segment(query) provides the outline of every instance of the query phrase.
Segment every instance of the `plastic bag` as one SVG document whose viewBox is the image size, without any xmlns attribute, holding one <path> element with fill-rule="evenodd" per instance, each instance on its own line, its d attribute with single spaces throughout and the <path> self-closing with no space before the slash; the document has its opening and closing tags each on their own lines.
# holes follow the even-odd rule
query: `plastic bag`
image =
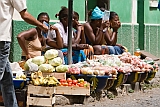
<svg viewBox="0 0 160 107">
<path fill-rule="evenodd" d="M 30 62 L 29 64 L 28 62 L 29 71 L 33 72 L 38 71 L 38 65 L 32 62 Z"/>
</svg>

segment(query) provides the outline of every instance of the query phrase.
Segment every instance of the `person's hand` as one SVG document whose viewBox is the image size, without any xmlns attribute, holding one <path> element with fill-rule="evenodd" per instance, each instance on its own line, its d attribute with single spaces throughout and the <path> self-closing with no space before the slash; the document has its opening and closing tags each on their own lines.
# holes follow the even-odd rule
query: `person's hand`
<svg viewBox="0 0 160 107">
<path fill-rule="evenodd" d="M 26 54 L 26 60 L 30 59 L 31 57 L 29 53 L 27 56 Z"/>
<path fill-rule="evenodd" d="M 44 32 L 48 32 L 48 28 L 49 30 L 48 26 L 47 26 L 44 24 L 42 24 L 42 25 L 38 27 Z"/>
<path fill-rule="evenodd" d="M 42 46 L 41 49 L 41 51 L 45 51 L 46 47 L 47 46 Z"/>
<path fill-rule="evenodd" d="M 101 26 L 102 26 L 103 29 L 105 29 L 105 28 L 110 26 L 110 22 L 107 20 L 108 21 L 103 21 Z"/>
<path fill-rule="evenodd" d="M 121 23 L 119 22 L 115 22 L 117 23 L 111 23 L 111 27 L 112 27 L 114 31 L 116 31 L 121 27 Z"/>
<path fill-rule="evenodd" d="M 50 25 L 50 30 L 58 30 L 58 28 L 52 25 Z"/>
</svg>

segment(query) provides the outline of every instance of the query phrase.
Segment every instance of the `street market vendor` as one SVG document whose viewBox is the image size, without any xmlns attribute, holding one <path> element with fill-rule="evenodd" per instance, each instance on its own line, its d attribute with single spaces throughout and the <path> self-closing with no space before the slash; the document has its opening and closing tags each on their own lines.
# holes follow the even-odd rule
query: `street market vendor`
<svg viewBox="0 0 160 107">
<path fill-rule="evenodd" d="M 37 20 L 38 20 L 42 23 L 44 23 L 44 22 L 48 24 L 50 29 L 50 30 L 54 30 L 56 34 L 57 35 L 55 39 L 53 40 L 49 38 L 45 38 L 42 34 L 41 28 L 40 30 L 38 27 L 29 29 L 29 30 L 21 32 L 17 37 L 18 41 L 19 44 L 23 51 L 22 54 L 22 60 L 26 60 L 30 58 L 32 58 L 36 56 L 41 56 L 43 50 L 44 51 L 46 47 L 46 45 L 48 45 L 52 47 L 52 48 L 59 49 L 63 48 L 62 40 L 60 36 L 59 30 L 54 26 L 49 25 L 49 19 L 50 21 L 49 15 L 45 12 L 43 12 L 38 15 Z M 62 52 L 59 51 L 60 56 L 63 58 L 63 56 Z"/>
<path fill-rule="evenodd" d="M 114 55 L 122 54 L 124 51 L 124 47 L 121 45 L 117 44 L 117 37 L 118 29 L 120 28 L 121 24 L 119 20 L 118 14 L 114 12 L 110 12 L 110 15 L 109 20 L 104 21 L 103 18 L 104 14 L 103 10 L 98 7 L 95 7 L 94 10 L 89 12 L 90 20 L 90 21 L 84 24 L 83 23 L 86 40 L 86 43 L 92 45 L 94 49 L 94 53 L 95 55 L 108 54 L 116 54 Z"/>
</svg>

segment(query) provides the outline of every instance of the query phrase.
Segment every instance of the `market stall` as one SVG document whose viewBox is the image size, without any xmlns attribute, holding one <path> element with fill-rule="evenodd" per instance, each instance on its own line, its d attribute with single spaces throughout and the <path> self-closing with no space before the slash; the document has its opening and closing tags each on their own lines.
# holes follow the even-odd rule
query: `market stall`
<svg viewBox="0 0 160 107">
<path fill-rule="evenodd" d="M 19 66 L 23 69 L 22 72 L 14 72 L 14 83 L 15 89 L 20 91 L 24 91 L 23 95 L 25 96 L 21 102 L 21 103 L 29 105 L 34 105 L 38 106 L 42 105 L 42 100 L 48 100 L 43 103 L 43 106 L 50 106 L 54 105 L 55 101 L 55 95 L 72 95 L 90 96 L 92 92 L 100 92 L 104 90 L 110 90 L 115 89 L 120 86 L 124 84 L 134 84 L 137 82 L 149 81 L 153 79 L 155 75 L 158 70 L 158 65 L 148 58 L 144 59 L 143 60 L 136 56 L 132 55 L 128 52 L 126 52 L 121 55 L 95 55 L 95 59 L 85 61 L 73 64 L 67 65 L 63 65 L 62 59 L 58 55 L 57 50 L 51 49 L 46 51 L 46 53 L 42 56 L 35 57 L 30 59 L 25 62 L 19 62 Z M 18 102 L 19 101 L 19 97 L 17 97 Z"/>
</svg>

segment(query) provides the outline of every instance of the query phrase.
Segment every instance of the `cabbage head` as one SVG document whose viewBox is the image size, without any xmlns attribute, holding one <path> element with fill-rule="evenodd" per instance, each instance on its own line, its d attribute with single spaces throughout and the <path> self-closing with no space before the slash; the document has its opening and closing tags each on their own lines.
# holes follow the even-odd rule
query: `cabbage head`
<svg viewBox="0 0 160 107">
<path fill-rule="evenodd" d="M 42 64 L 39 66 L 39 70 L 42 72 L 54 72 L 55 70 L 55 69 L 52 65 L 48 64 Z"/>
<path fill-rule="evenodd" d="M 53 66 L 57 66 L 61 65 L 63 61 L 62 60 L 60 57 L 56 57 L 56 58 L 49 60 L 49 64 L 51 64 Z"/>
<path fill-rule="evenodd" d="M 29 63 L 32 63 L 32 58 L 31 58 L 27 60 L 24 65 L 24 69 L 25 71 L 29 71 L 29 65 L 28 67 Z"/>
<path fill-rule="evenodd" d="M 52 59 L 58 56 L 58 51 L 54 49 L 49 49 L 51 50 L 47 50 L 44 55 L 46 59 Z"/>
<path fill-rule="evenodd" d="M 38 66 L 45 63 L 45 57 L 43 56 L 37 56 L 33 58 L 32 57 L 32 62 L 38 65 Z"/>
<path fill-rule="evenodd" d="M 56 72 L 63 73 L 68 71 L 68 65 L 60 65 L 56 67 Z"/>
</svg>

